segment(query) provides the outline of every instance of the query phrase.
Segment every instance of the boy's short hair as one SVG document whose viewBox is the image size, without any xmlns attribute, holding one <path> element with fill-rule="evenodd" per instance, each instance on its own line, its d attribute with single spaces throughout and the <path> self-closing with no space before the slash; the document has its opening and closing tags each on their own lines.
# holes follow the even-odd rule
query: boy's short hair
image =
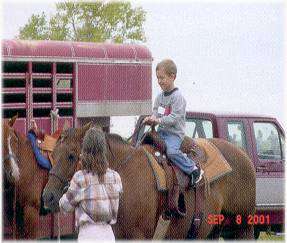
<svg viewBox="0 0 287 243">
<path fill-rule="evenodd" d="M 159 69 L 163 69 L 166 74 L 170 76 L 173 74 L 176 76 L 177 74 L 177 68 L 175 63 L 170 59 L 165 59 L 163 60 L 157 64 L 156 69 L 157 72 Z"/>
</svg>

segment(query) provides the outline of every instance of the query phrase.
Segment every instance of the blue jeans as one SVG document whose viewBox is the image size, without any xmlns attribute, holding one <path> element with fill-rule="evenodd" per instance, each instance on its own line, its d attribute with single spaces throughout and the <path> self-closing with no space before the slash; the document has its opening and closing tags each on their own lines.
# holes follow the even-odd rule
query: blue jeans
<svg viewBox="0 0 287 243">
<path fill-rule="evenodd" d="M 158 133 L 161 138 L 165 141 L 167 149 L 166 154 L 167 152 L 167 157 L 178 167 L 184 172 L 189 175 L 194 171 L 197 167 L 194 162 L 194 161 L 187 157 L 187 155 L 183 153 L 180 149 L 180 148 L 182 141 L 180 137 L 174 134 L 161 130 L 159 130 Z"/>
</svg>

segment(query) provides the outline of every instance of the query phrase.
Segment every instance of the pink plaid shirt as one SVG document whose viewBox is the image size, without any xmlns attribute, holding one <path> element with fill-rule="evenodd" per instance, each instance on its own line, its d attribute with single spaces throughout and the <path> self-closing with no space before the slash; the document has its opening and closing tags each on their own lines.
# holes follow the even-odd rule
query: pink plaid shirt
<svg viewBox="0 0 287 243">
<path fill-rule="evenodd" d="M 71 180 L 70 185 L 66 193 L 62 197 L 59 202 L 60 211 L 71 212 L 75 210 L 75 214 L 76 228 L 87 223 L 104 223 L 115 224 L 116 222 L 119 204 L 119 195 L 123 190 L 120 176 L 117 172 L 107 168 L 107 172 L 104 176 L 104 183 L 100 185 L 97 175 L 85 170 L 81 170 L 76 172 Z"/>
</svg>

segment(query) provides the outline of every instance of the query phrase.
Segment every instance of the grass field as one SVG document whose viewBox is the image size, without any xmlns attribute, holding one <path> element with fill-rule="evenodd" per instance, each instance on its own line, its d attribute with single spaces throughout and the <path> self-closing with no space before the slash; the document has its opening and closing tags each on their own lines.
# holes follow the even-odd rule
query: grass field
<svg viewBox="0 0 287 243">
<path fill-rule="evenodd" d="M 285 240 L 285 236 L 283 235 L 277 236 L 273 234 L 270 234 L 265 232 L 261 232 L 258 240 L 271 241 L 283 241 Z"/>
</svg>

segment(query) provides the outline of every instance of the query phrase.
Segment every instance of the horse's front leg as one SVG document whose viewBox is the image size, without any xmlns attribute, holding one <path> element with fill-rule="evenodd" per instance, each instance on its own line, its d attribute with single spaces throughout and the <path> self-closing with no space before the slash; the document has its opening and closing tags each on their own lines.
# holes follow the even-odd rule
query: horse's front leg
<svg viewBox="0 0 287 243">
<path fill-rule="evenodd" d="M 31 205 L 26 205 L 24 208 L 24 229 L 25 239 L 36 239 L 38 226 L 39 226 L 39 208 Z"/>
<path fill-rule="evenodd" d="M 12 219 L 13 235 L 13 239 L 14 237 L 18 240 L 19 239 L 23 239 L 24 237 L 24 221 L 23 208 L 18 201 L 17 203 L 16 201 L 16 206 L 14 214 L 15 214 L 14 217 L 16 217 L 16 221 L 14 225 L 14 219 Z"/>
</svg>

